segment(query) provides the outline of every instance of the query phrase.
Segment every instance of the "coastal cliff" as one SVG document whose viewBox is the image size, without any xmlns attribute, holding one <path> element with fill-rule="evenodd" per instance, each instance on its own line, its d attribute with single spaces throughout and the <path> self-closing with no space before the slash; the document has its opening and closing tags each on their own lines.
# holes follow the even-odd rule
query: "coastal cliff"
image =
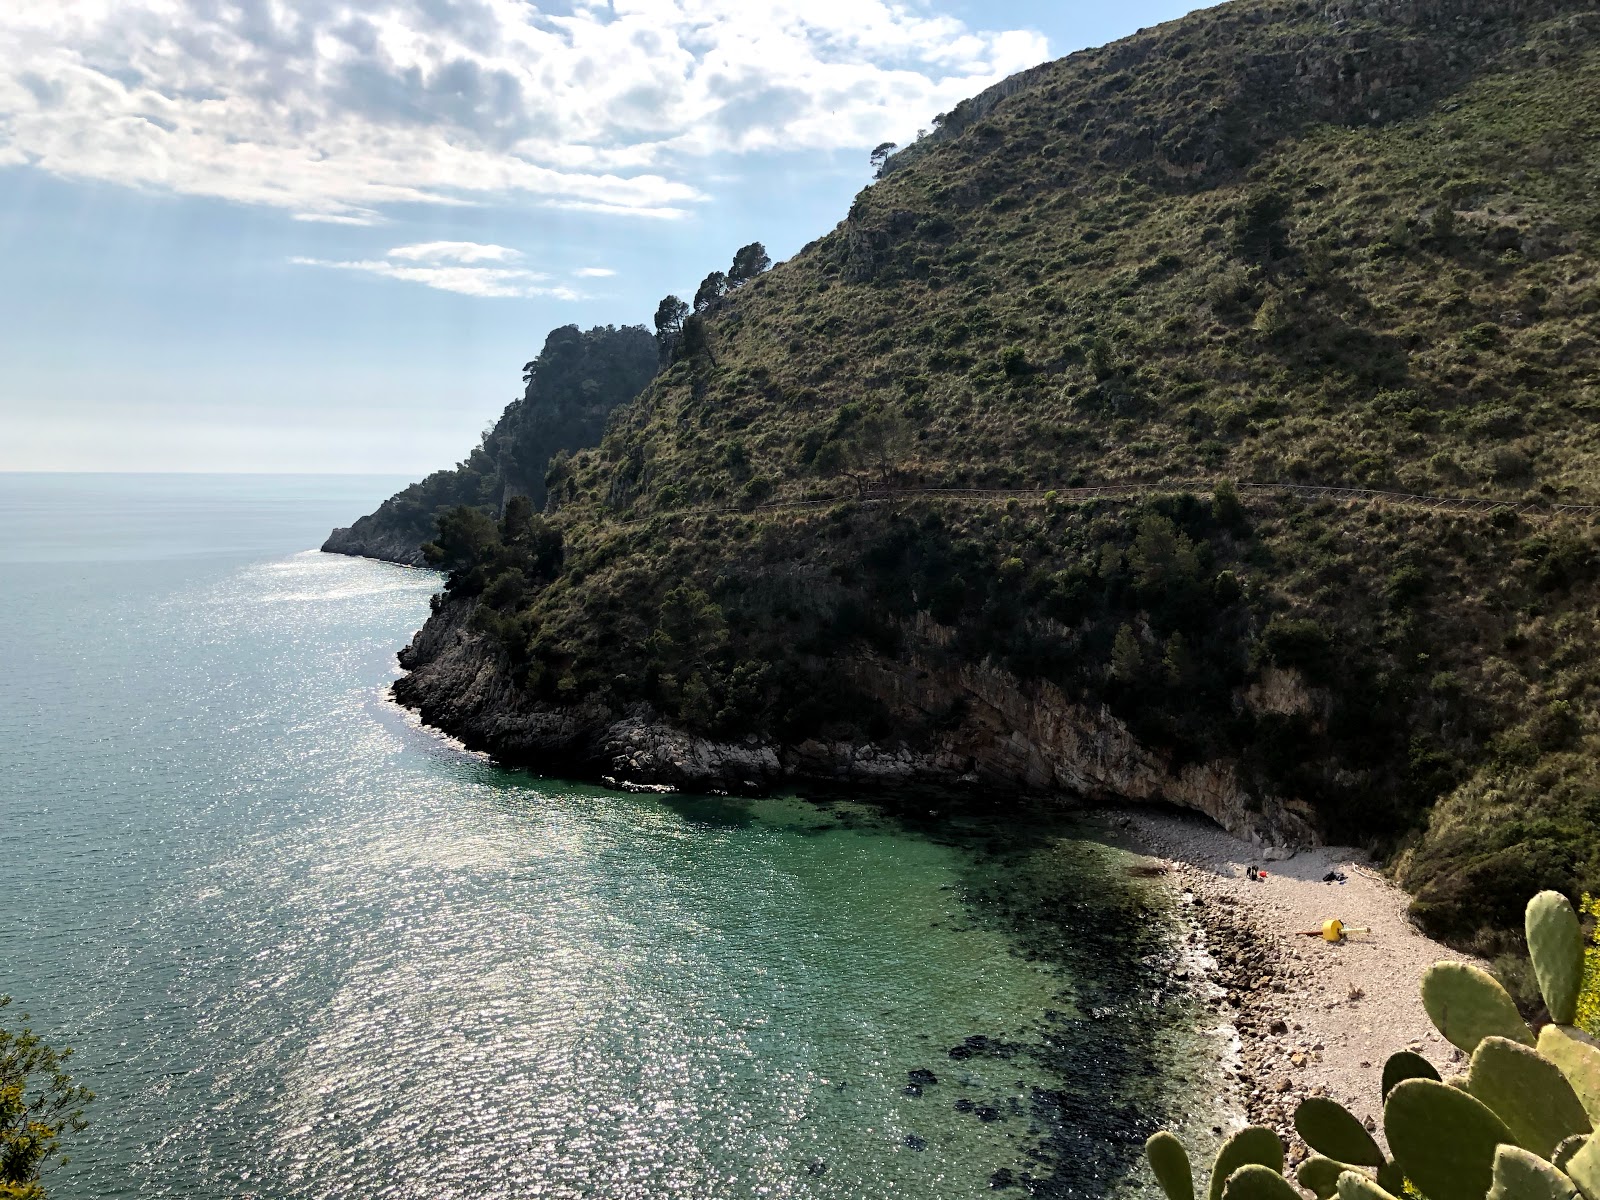
<svg viewBox="0 0 1600 1200">
<path fill-rule="evenodd" d="M 469 455 L 452 469 L 439 471 L 406 488 L 348 527 L 335 529 L 320 548 L 325 552 L 372 558 L 413 566 L 428 565 L 422 546 L 437 537 L 439 515 L 461 505 L 497 514 L 510 496 L 526 496 L 537 511 L 547 504 L 547 483 L 553 467 L 560 474 L 559 462 L 572 452 L 598 443 L 609 415 L 639 394 L 657 371 L 657 342 L 642 326 L 596 327 L 584 332 L 570 324 L 551 331 L 539 355 L 523 367 L 524 395 L 510 404 Z"/>
<path fill-rule="evenodd" d="M 1074 703 L 1049 683 L 1027 683 L 994 666 L 946 662 L 951 631 L 922 620 L 913 635 L 921 647 L 901 663 L 869 655 L 849 664 L 860 684 L 913 729 L 960 701 L 961 720 L 914 745 L 809 738 L 791 745 L 752 734 L 726 742 L 676 728 L 643 702 L 622 713 L 597 704 L 566 707 L 528 701 L 497 641 L 474 629 L 475 603 L 461 600 L 441 607 L 399 657 L 407 673 L 395 683 L 395 697 L 429 723 L 508 764 L 604 777 L 624 786 L 667 786 L 694 791 L 761 792 L 788 785 L 854 788 L 928 796 L 951 792 L 993 796 L 1001 806 L 1018 794 L 1169 804 L 1203 813 L 1226 830 L 1271 852 L 1315 844 L 1317 836 L 1306 805 L 1251 794 L 1230 761 L 1180 763 L 1140 743 L 1106 707 Z"/>
<path fill-rule="evenodd" d="M 1235 1 L 1026 72 L 955 111 L 859 194 L 836 229 L 681 320 L 668 360 L 646 389 L 611 415 L 597 443 L 562 459 L 555 504 L 452 518 L 438 562 L 450 575 L 434 617 L 407 653 L 396 696 L 468 743 L 534 769 L 733 790 L 795 782 L 1100 796 L 1181 804 L 1274 846 L 1318 840 L 1369 847 L 1411 890 L 1428 931 L 1489 954 L 1510 943 L 1532 892 L 1600 890 L 1600 536 L 1588 507 L 1600 501 L 1600 6 L 1592 0 Z M 690 309 L 669 296 L 657 316 Z"/>
</svg>

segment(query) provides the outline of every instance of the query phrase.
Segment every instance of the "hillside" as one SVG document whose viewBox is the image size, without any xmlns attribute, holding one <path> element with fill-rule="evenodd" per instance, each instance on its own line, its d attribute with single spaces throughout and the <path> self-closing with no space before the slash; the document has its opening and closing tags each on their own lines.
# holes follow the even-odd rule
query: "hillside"
<svg viewBox="0 0 1600 1200">
<path fill-rule="evenodd" d="M 322 550 L 421 566 L 427 562 L 421 546 L 435 538 L 439 514 L 461 505 L 498 511 L 510 495 L 527 495 L 536 509 L 544 506 L 547 470 L 556 456 L 598 443 L 606 419 L 619 406 L 634 398 L 654 375 L 659 361 L 655 341 L 642 326 L 596 327 L 584 332 L 569 324 L 550 332 L 538 357 L 524 366 L 525 395 L 512 403 L 469 455 L 452 469 L 438 471 L 385 501 L 377 510 L 330 534 Z"/>
<path fill-rule="evenodd" d="M 1044 66 L 939 119 L 937 133 L 896 156 L 833 232 L 688 321 L 675 361 L 553 480 L 546 513 L 456 522 L 441 539 L 453 576 L 396 689 L 429 720 L 511 761 L 731 790 L 797 781 L 965 788 L 1002 804 L 1019 790 L 1168 800 L 1271 845 L 1327 838 L 1387 854 L 1430 931 L 1495 953 L 1539 887 L 1600 890 L 1600 792 L 1594 766 L 1600 557 L 1588 518 L 1540 511 L 1554 502 L 1600 503 L 1600 12 L 1590 0 L 1524 0 L 1490 7 L 1466 0 L 1237 1 Z M 1240 486 L 1287 481 L 1493 500 L 1480 512 L 1300 496 Z M 1075 500 L 1063 489 L 1132 480 L 1159 486 L 1136 498 Z M 1012 497 L 911 492 L 908 488 L 1017 488 Z"/>
</svg>

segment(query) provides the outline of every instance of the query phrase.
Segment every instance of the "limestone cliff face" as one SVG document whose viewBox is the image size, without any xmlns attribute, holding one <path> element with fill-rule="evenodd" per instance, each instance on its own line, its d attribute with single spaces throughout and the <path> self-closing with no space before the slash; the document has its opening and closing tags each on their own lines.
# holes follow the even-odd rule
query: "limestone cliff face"
<svg viewBox="0 0 1600 1200">
<path fill-rule="evenodd" d="M 444 602 L 399 658 L 407 673 L 395 683 L 395 697 L 432 725 L 503 761 L 548 773 L 604 776 L 618 783 L 753 793 L 788 784 L 857 787 L 873 791 L 1038 795 L 1172 804 L 1202 812 L 1228 830 L 1271 851 L 1315 843 L 1309 809 L 1293 800 L 1252 794 L 1230 761 L 1175 764 L 1166 754 L 1141 744 L 1108 709 L 1074 702 L 1050 684 L 1027 684 L 989 664 L 952 663 L 940 650 L 948 631 L 926 621 L 907 633 L 911 650 L 899 660 L 863 655 L 851 664 L 858 684 L 907 719 L 959 710 L 961 719 L 928 744 L 914 746 L 815 741 L 784 744 L 752 735 L 739 742 L 718 742 L 670 727 L 645 706 L 621 714 L 594 704 L 563 708 L 528 702 L 510 679 L 507 662 L 492 641 L 472 630 L 472 602 Z"/>
</svg>

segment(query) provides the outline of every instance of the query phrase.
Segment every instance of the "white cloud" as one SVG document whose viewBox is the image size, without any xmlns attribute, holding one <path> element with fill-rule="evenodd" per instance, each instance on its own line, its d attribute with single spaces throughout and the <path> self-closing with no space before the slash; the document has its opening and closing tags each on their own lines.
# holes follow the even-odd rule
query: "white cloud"
<svg viewBox="0 0 1600 1200">
<path fill-rule="evenodd" d="M 582 299 L 582 294 L 566 286 L 547 284 L 548 275 L 518 268 L 463 266 L 414 266 L 385 259 L 375 260 L 340 261 L 295 256 L 290 261 L 294 264 L 368 273 L 392 279 L 419 283 L 434 289 L 476 297 L 493 298 L 517 298 L 550 297 L 568 301 Z"/>
<path fill-rule="evenodd" d="M 299 220 L 375 225 L 393 205 L 507 201 L 669 219 L 704 199 L 697 160 L 708 154 L 783 148 L 863 148 L 911 130 L 997 79 L 1048 57 L 1043 37 L 1023 31 L 983 32 L 923 10 L 924 0 L 581 0 L 540 5 L 522 0 L 8 0 L 0 6 L 0 164 L 27 160 L 52 173 L 284 208 Z"/>
<path fill-rule="evenodd" d="M 504 246 L 468 242 L 436 241 L 393 248 L 388 253 L 388 257 L 429 263 L 452 262 L 468 264 L 480 262 L 512 262 L 521 258 L 520 252 Z"/>
<path fill-rule="evenodd" d="M 380 223 L 381 219 L 376 213 L 365 214 L 301 213 L 294 213 L 291 218 L 296 221 L 361 226 L 371 226 Z"/>
<path fill-rule="evenodd" d="M 594 267 L 585 267 L 573 271 L 573 275 L 582 278 L 603 278 L 616 276 L 617 272 L 613 269 Z"/>
</svg>

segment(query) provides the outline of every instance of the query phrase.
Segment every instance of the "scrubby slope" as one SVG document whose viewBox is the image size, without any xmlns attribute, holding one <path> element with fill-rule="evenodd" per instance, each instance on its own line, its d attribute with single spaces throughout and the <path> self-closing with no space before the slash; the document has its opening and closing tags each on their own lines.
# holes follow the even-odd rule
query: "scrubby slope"
<svg viewBox="0 0 1600 1200">
<path fill-rule="evenodd" d="M 575 325 L 550 331 L 540 355 L 524 367 L 525 394 L 508 407 L 474 450 L 452 469 L 438 471 L 389 498 L 374 512 L 356 520 L 351 527 L 334 530 L 322 550 L 422 566 L 427 562 L 421 547 L 436 536 L 438 514 L 461 505 L 498 512 L 508 495 L 527 495 L 536 509 L 545 504 L 546 473 L 553 459 L 598 442 L 607 417 L 618 407 L 635 397 L 656 373 L 657 357 L 655 341 L 642 326 L 596 327 L 582 333 Z"/>
<path fill-rule="evenodd" d="M 1600 886 L 1600 795 L 1588 765 L 1596 698 L 1596 544 L 1581 520 L 1302 501 L 1208 486 L 1219 479 L 1364 484 L 1516 501 L 1600 501 L 1600 282 L 1600 17 L 1589 0 L 1394 0 L 1325 4 L 1240 0 L 1029 73 L 1021 86 L 945 116 L 938 135 L 898 157 L 834 232 L 706 312 L 683 354 L 555 484 L 552 501 L 567 553 L 555 576 L 524 561 L 528 529 L 468 549 L 403 693 L 441 723 L 504 754 L 666 773 L 661 750 L 629 755 L 622 726 L 657 721 L 752 751 L 740 769 L 767 776 L 834 774 L 863 747 L 906 765 L 897 777 L 1019 787 L 1171 797 L 1269 837 L 1322 834 L 1392 852 L 1432 929 L 1460 939 L 1513 924 L 1529 888 Z M 1042 494 L 1081 483 L 1166 479 L 1176 494 L 1139 503 L 1063 504 Z M 1035 501 L 892 497 L 910 485 L 1033 488 Z"/>
</svg>

